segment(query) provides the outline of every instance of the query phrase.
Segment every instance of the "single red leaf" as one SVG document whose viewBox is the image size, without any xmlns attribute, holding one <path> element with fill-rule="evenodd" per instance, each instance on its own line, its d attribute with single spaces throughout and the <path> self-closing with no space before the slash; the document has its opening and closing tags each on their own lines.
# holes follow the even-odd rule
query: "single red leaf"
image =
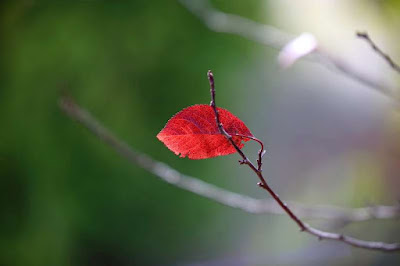
<svg viewBox="0 0 400 266">
<path fill-rule="evenodd" d="M 172 151 L 181 157 L 187 157 L 190 159 L 204 159 L 231 154 L 237 152 L 224 135 L 220 133 L 216 123 L 214 111 L 212 107 L 205 104 L 201 104 L 188 107 L 179 112 L 170 119 L 165 126 L 156 137 L 162 142 Z M 244 145 L 242 141 L 246 142 L 250 139 L 239 136 L 233 136 L 237 134 L 250 137 L 254 136 L 241 120 L 225 109 L 217 108 L 219 112 L 220 120 L 225 130 L 231 135 L 234 142 L 241 149 Z"/>
</svg>

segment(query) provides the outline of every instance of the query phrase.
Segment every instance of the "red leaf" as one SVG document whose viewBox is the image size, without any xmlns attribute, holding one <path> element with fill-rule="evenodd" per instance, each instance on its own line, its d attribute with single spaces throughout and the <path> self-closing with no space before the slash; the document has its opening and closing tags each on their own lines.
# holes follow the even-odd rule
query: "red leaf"
<svg viewBox="0 0 400 266">
<path fill-rule="evenodd" d="M 226 138 L 225 136 L 220 133 L 216 124 L 214 111 L 212 107 L 208 105 L 203 104 L 187 107 L 175 115 L 168 121 L 166 125 L 156 137 L 161 141 L 173 152 L 181 157 L 187 157 L 190 159 L 203 159 L 235 153 L 235 149 Z M 251 137 L 253 136 L 250 131 L 242 121 L 227 110 L 218 107 L 220 120 L 225 130 L 231 135 L 234 142 L 241 149 L 244 145 L 242 141 L 247 142 L 249 139 L 233 135 L 238 134 Z"/>
</svg>

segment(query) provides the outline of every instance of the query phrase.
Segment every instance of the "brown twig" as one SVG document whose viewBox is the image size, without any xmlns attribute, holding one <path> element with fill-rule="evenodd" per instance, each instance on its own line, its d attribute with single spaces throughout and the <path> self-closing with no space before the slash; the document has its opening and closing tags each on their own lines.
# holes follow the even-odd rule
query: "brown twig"
<svg viewBox="0 0 400 266">
<path fill-rule="evenodd" d="M 400 66 L 396 63 L 392 59 L 389 55 L 383 52 L 372 40 L 369 36 L 367 32 L 356 32 L 356 36 L 360 38 L 365 40 L 377 54 L 381 56 L 390 66 L 391 68 L 399 73 L 400 73 Z"/>
<path fill-rule="evenodd" d="M 214 8 L 208 0 L 180 0 L 182 5 L 196 16 L 212 31 L 232 34 L 237 35 L 275 49 L 281 50 L 288 42 L 295 38 L 295 36 L 272 26 L 258 23 L 249 19 L 236 15 L 222 12 Z M 332 71 L 339 73 L 370 88 L 375 90 L 389 98 L 397 100 L 396 96 L 393 92 L 393 89 L 383 85 L 381 81 L 374 79 L 351 66 L 348 62 L 332 54 L 320 47 L 317 47 L 314 52 L 303 58 L 307 60 L 321 65 Z"/>
<path fill-rule="evenodd" d="M 217 125 L 222 136 L 223 134 L 243 159 L 239 163 L 248 165 L 251 170 L 253 170 L 258 177 L 260 181 L 257 186 L 259 186 L 267 191 L 284 211 L 299 227 L 301 231 L 303 231 L 315 236 L 320 240 L 326 239 L 340 241 L 355 247 L 374 250 L 388 251 L 400 251 L 400 243 L 387 243 L 371 241 L 366 241 L 347 236 L 340 234 L 322 231 L 314 228 L 302 221 L 274 191 L 267 183 L 262 173 L 261 169 L 257 169 L 244 153 L 239 148 L 232 139 L 232 136 L 227 133 L 220 121 L 218 112 L 215 101 L 215 84 L 213 75 L 211 71 L 208 71 L 207 75 L 210 83 L 211 98 L 211 102 L 210 104 L 214 111 Z"/>
</svg>

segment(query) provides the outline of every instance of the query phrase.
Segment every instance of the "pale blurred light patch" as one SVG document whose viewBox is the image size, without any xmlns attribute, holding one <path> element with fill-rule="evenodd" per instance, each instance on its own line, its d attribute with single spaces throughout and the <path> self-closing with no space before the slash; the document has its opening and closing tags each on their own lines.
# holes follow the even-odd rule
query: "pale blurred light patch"
<svg viewBox="0 0 400 266">
<path fill-rule="evenodd" d="M 307 55 L 312 52 L 316 49 L 318 44 L 316 38 L 312 34 L 308 33 L 303 33 L 291 41 L 284 46 L 280 52 L 278 56 L 278 62 L 282 68 L 288 68 L 300 58 Z"/>
<path fill-rule="evenodd" d="M 395 87 L 398 80 L 395 74 L 389 67 L 366 43 L 355 36 L 355 31 L 367 31 L 380 47 L 389 53 L 396 51 L 395 42 L 392 36 L 398 35 L 395 27 L 388 22 L 381 9 L 377 7 L 378 3 L 371 1 L 347 0 L 323 0 L 319 1 L 311 0 L 294 1 L 286 0 L 270 0 L 266 1 L 268 16 L 272 23 L 279 28 L 295 33 L 308 32 L 312 33 L 318 41 L 319 47 L 323 50 L 348 63 L 361 72 L 374 78 L 391 87 Z"/>
</svg>

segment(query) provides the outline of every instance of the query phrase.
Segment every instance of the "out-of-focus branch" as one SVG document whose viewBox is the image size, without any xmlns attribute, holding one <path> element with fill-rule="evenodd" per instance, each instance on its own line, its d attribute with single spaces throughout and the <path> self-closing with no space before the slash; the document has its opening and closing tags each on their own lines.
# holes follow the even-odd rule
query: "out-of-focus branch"
<svg viewBox="0 0 400 266">
<path fill-rule="evenodd" d="M 272 26 L 258 23 L 246 18 L 237 15 L 221 12 L 214 8 L 208 0 L 179 0 L 181 4 L 196 16 L 203 21 L 206 26 L 213 31 L 234 34 L 260 43 L 266 46 L 281 50 L 290 40 L 296 37 Z M 384 86 L 379 81 L 375 80 L 355 69 L 346 62 L 338 57 L 324 50 L 318 46 L 312 53 L 304 58 L 310 61 L 320 64 L 345 76 L 381 93 L 395 100 L 396 97 L 392 89 Z"/>
<path fill-rule="evenodd" d="M 193 177 L 182 174 L 164 163 L 155 160 L 147 155 L 134 150 L 124 142 L 115 137 L 111 132 L 102 125 L 89 113 L 84 109 L 75 103 L 70 97 L 65 96 L 60 99 L 60 108 L 70 117 L 80 123 L 101 140 L 110 146 L 123 157 L 127 159 L 133 164 L 145 169 L 150 172 L 163 181 L 175 186 L 216 202 L 229 207 L 240 209 L 246 212 L 254 214 L 285 214 L 273 200 L 262 200 L 253 198 L 226 190 L 205 182 Z M 300 217 L 310 219 L 328 219 L 335 222 L 342 223 L 359 222 L 374 219 L 396 219 L 400 217 L 400 206 L 375 206 L 353 209 L 324 205 L 310 206 L 293 202 L 289 202 L 296 214 Z"/>
<path fill-rule="evenodd" d="M 184 7 L 185 7 L 200 19 L 201 19 L 206 26 L 213 31 L 218 32 L 229 33 L 241 36 L 250 40 L 252 40 L 276 49 L 280 49 L 295 36 L 286 33 L 272 26 L 258 23 L 246 18 L 237 15 L 224 13 L 215 9 L 208 0 L 179 0 Z"/>
<path fill-rule="evenodd" d="M 358 37 L 365 40 L 377 54 L 381 56 L 390 66 L 392 69 L 396 71 L 400 74 L 400 66 L 396 63 L 392 59 L 389 55 L 383 52 L 372 40 L 369 36 L 367 32 L 357 32 L 356 35 Z"/>
</svg>

